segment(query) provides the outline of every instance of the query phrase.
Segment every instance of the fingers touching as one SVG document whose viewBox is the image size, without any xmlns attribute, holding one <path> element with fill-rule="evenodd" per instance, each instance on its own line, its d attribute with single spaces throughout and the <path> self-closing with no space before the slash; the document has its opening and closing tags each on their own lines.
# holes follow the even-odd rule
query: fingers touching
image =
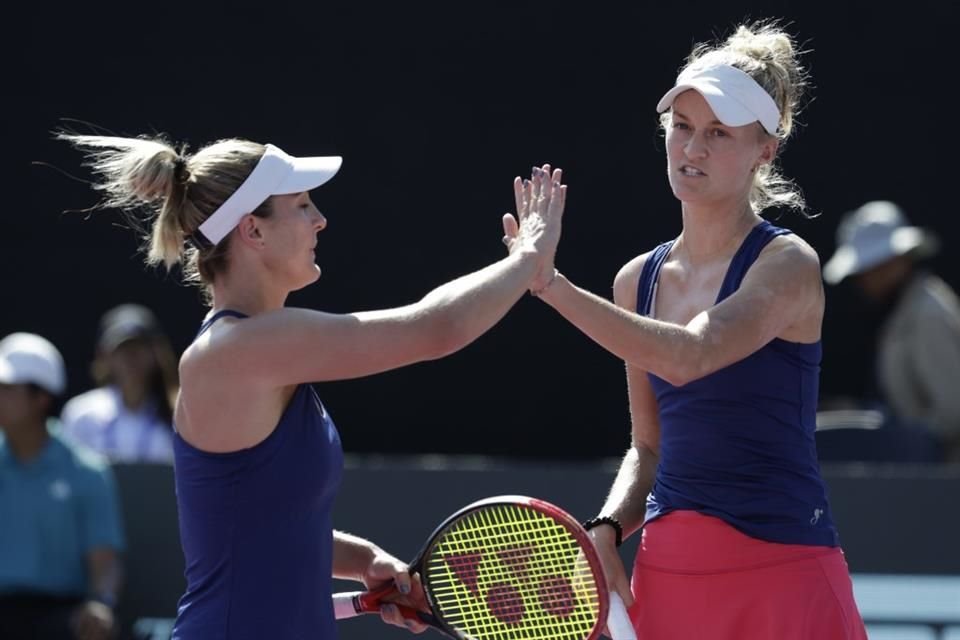
<svg viewBox="0 0 960 640">
<path fill-rule="evenodd" d="M 519 226 L 516 218 L 511 213 L 505 213 L 502 221 L 504 233 L 503 241 L 512 254 L 516 238 L 519 232 Z"/>
<path fill-rule="evenodd" d="M 539 267 L 531 285 L 531 290 L 537 289 L 553 278 L 555 254 L 560 235 L 561 222 L 565 205 L 567 186 L 562 184 L 563 174 L 561 169 L 546 164 L 533 167 L 530 179 L 515 178 L 513 185 L 517 216 L 508 213 L 502 217 L 503 233 L 502 240 L 511 255 L 522 248 L 535 251 L 539 257 Z"/>
</svg>

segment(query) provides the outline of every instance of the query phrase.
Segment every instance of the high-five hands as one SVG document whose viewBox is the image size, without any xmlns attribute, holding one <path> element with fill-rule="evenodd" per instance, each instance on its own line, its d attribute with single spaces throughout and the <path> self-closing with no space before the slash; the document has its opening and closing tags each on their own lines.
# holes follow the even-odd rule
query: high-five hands
<svg viewBox="0 0 960 640">
<path fill-rule="evenodd" d="M 562 217 L 564 211 L 567 186 L 561 183 L 562 170 L 558 168 L 551 170 L 549 163 L 539 167 L 534 167 L 530 179 L 526 181 L 517 176 L 514 181 L 514 192 L 518 219 L 508 212 L 503 217 L 503 241 L 511 255 L 516 251 L 531 250 L 537 253 L 539 266 L 529 288 L 535 294 L 551 283 L 555 274 L 554 265 L 556 251 L 560 236 Z"/>
</svg>

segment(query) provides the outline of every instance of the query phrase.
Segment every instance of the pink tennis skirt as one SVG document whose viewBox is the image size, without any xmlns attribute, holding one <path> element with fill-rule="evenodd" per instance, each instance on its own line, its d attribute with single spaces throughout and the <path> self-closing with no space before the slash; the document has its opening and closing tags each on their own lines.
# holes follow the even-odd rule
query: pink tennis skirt
<svg viewBox="0 0 960 640">
<path fill-rule="evenodd" d="M 751 538 L 717 518 L 690 511 L 675 511 L 645 526 L 632 573 L 631 587 L 635 602 L 629 611 L 640 640 L 867 640 L 866 632 L 854 599 L 847 565 L 841 548 L 773 543 Z"/>
</svg>

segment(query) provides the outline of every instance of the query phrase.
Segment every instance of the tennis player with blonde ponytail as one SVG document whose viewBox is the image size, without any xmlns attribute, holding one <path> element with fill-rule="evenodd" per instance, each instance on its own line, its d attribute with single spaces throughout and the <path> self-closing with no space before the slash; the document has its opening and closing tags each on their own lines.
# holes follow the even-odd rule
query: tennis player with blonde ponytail
<svg viewBox="0 0 960 640">
<path fill-rule="evenodd" d="M 336 636 L 331 597 L 333 577 L 354 579 L 373 589 L 395 581 L 400 605 L 425 607 L 419 582 L 408 575 L 406 565 L 371 542 L 334 530 L 330 510 L 341 478 L 342 456 L 339 436 L 329 413 L 308 383 L 361 377 L 444 356 L 463 348 L 494 325 L 527 290 L 558 242 L 565 195 L 559 173 L 536 169 L 533 181 L 515 184 L 519 223 L 508 215 L 504 228 L 517 229 L 509 257 L 434 289 L 421 300 L 399 308 L 339 315 L 285 307 L 287 295 L 319 279 L 315 253 L 317 235 L 328 223 L 308 194 L 334 176 L 340 166 L 340 157 L 296 158 L 275 147 L 237 139 L 220 141 L 187 155 L 161 139 L 61 135 L 87 154 L 107 206 L 153 215 L 149 263 L 182 264 L 186 276 L 207 290 L 212 309 L 180 361 L 181 389 L 175 411 L 175 477 L 187 588 L 179 603 L 175 640 L 331 639 Z M 387 623 L 405 624 L 395 603 L 380 610 Z M 406 621 L 413 632 L 426 628 L 418 621 Z"/>
<path fill-rule="evenodd" d="M 739 27 L 725 43 L 698 46 L 657 106 L 665 133 L 668 181 L 681 207 L 683 227 L 679 236 L 629 261 L 614 279 L 614 304 L 575 286 L 548 263 L 532 286 L 542 300 L 626 364 L 633 440 L 599 516 L 586 523 L 604 562 L 609 587 L 633 605 L 631 613 L 639 638 L 660 640 L 706 638 L 713 640 L 859 640 L 866 637 L 819 468 L 814 440 L 824 301 L 818 256 L 805 241 L 759 217 L 766 208 L 804 208 L 801 193 L 775 170 L 779 145 L 790 135 L 805 79 L 792 38 L 773 22 Z M 630 585 L 616 549 L 623 537 L 643 530 Z"/>
</svg>

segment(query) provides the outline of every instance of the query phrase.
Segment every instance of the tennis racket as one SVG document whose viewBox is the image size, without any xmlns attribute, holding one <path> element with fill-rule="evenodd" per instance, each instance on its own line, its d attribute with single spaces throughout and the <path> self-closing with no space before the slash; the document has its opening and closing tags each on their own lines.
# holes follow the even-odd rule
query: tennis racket
<svg viewBox="0 0 960 640">
<path fill-rule="evenodd" d="M 620 595 L 608 592 L 600 560 L 590 538 L 578 521 L 560 508 L 545 501 L 524 496 L 506 495 L 488 498 L 469 504 L 447 518 L 431 535 L 410 565 L 410 572 L 419 572 L 431 614 L 400 606 L 403 616 L 420 620 L 459 640 L 597 640 L 606 626 L 614 640 L 635 640 L 635 634 Z M 338 620 L 378 611 L 383 598 L 397 591 L 392 584 L 377 590 L 339 593 L 333 595 L 335 616 Z"/>
</svg>

